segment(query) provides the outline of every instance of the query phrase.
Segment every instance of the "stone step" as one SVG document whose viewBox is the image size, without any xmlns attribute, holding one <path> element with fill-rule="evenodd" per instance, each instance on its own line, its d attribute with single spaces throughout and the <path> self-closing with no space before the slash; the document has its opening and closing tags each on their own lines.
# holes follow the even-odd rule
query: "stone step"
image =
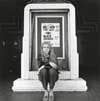
<svg viewBox="0 0 100 101">
<path fill-rule="evenodd" d="M 86 91 L 87 90 L 86 81 L 81 78 L 77 78 L 79 79 L 69 80 L 71 79 L 67 80 L 58 80 L 55 85 L 54 91 Z M 22 79 L 18 78 L 20 79 L 15 80 L 13 84 L 12 90 L 15 91 L 43 91 L 44 90 L 42 86 L 40 81 L 38 80 L 26 80 Z"/>
</svg>

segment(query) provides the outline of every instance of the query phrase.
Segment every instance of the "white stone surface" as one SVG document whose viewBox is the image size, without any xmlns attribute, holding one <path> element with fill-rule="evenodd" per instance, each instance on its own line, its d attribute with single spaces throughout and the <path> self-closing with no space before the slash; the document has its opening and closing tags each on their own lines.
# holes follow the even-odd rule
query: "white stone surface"
<svg viewBox="0 0 100 101">
<path fill-rule="evenodd" d="M 31 10 L 33 10 L 32 13 L 34 13 L 36 9 L 41 10 L 37 12 L 40 12 L 44 9 L 44 10 L 48 10 L 48 9 L 53 11 L 54 10 L 59 10 L 57 11 L 65 9 L 65 10 L 69 12 L 65 12 L 68 13 L 68 59 L 70 71 L 70 79 L 75 79 L 79 77 L 79 56 L 77 52 L 77 43 L 76 30 L 75 26 L 76 28 L 75 15 L 75 9 L 73 5 L 69 3 L 55 3 L 49 4 L 51 3 L 47 3 L 43 4 L 30 4 L 26 5 L 25 9 L 24 10 L 24 30 L 23 45 L 23 50 L 21 58 L 21 78 L 24 79 L 30 79 L 29 76 L 30 78 L 29 74 L 30 60 L 31 55 L 30 57 L 31 47 L 31 33 L 32 35 L 31 30 Z M 62 75 L 63 77 L 63 74 Z"/>
<path fill-rule="evenodd" d="M 86 81 L 81 78 L 73 80 L 58 80 L 55 85 L 54 91 L 86 91 L 87 90 Z M 14 81 L 13 88 L 12 86 L 13 91 L 43 91 L 44 90 L 40 81 L 38 80 L 30 80 L 18 79 Z"/>
<path fill-rule="evenodd" d="M 60 71 L 59 76 L 60 81 L 61 80 L 70 79 L 70 71 Z M 28 76 L 29 74 L 29 79 L 39 80 L 38 79 L 38 72 L 36 71 L 33 71 L 29 72 Z"/>
</svg>

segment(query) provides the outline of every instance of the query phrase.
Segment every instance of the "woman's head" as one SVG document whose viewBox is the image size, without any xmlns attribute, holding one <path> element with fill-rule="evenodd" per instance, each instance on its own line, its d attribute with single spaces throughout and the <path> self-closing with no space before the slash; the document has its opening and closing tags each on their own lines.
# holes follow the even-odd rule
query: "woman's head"
<svg viewBox="0 0 100 101">
<path fill-rule="evenodd" d="M 49 53 L 51 50 L 51 44 L 48 42 L 44 42 L 43 44 L 42 42 L 41 48 L 42 52 L 47 53 Z"/>
</svg>

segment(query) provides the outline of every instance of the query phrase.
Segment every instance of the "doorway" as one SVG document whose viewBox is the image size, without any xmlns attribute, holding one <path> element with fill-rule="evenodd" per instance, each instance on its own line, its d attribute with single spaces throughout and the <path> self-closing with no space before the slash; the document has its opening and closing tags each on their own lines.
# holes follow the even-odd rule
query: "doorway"
<svg viewBox="0 0 100 101">
<path fill-rule="evenodd" d="M 47 12 L 41 12 L 43 13 L 38 12 L 32 13 L 31 18 L 32 19 L 31 26 L 31 31 L 32 29 L 31 34 L 32 32 L 31 37 L 31 43 L 30 47 L 31 46 L 30 50 L 31 54 L 30 55 L 31 59 L 30 72 L 37 73 L 35 72 L 39 69 L 38 68 L 37 58 L 40 51 L 41 43 L 45 42 L 46 41 L 50 42 L 50 43 L 54 49 L 55 52 L 57 56 L 59 66 L 60 74 L 60 79 L 69 79 L 70 77 L 70 70 L 68 62 L 68 12 L 60 12 L 55 13 L 53 9 L 53 12 L 45 13 Z"/>
</svg>

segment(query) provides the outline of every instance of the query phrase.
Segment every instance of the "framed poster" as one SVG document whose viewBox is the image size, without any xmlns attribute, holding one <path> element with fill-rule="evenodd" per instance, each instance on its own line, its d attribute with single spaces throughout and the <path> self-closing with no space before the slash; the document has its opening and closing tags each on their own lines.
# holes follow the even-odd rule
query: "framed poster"
<svg viewBox="0 0 100 101">
<path fill-rule="evenodd" d="M 42 15 L 38 16 L 39 15 L 35 16 L 35 23 L 36 39 L 36 52 L 35 56 L 36 55 L 35 57 L 37 58 L 37 56 L 39 53 L 40 48 L 42 43 L 46 41 L 47 42 L 49 42 L 54 49 L 58 59 L 64 59 L 65 57 L 65 52 L 64 37 L 64 16 L 47 15 Z"/>
<path fill-rule="evenodd" d="M 52 46 L 53 47 L 60 47 L 60 23 L 41 23 L 41 43 L 44 43 L 46 41 L 47 42 L 48 41 Z"/>
</svg>

